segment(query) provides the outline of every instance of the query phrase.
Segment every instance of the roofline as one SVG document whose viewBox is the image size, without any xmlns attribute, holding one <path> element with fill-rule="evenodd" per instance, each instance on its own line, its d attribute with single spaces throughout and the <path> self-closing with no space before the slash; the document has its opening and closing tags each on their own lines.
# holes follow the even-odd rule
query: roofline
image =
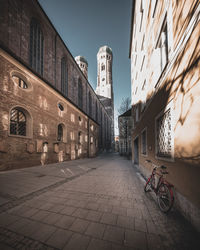
<svg viewBox="0 0 200 250">
<path fill-rule="evenodd" d="M 132 42 L 133 28 L 133 23 L 135 15 L 135 8 L 136 0 L 132 0 L 132 12 L 131 16 L 132 14 L 131 20 L 131 24 L 130 37 L 129 52 L 129 58 L 131 58 L 131 52 L 132 46 Z"/>
<path fill-rule="evenodd" d="M 49 18 L 42 7 L 38 1 L 39 0 L 36 0 L 36 2 L 43 13 L 56 33 L 59 38 L 70 55 L 72 59 L 77 67 L 79 71 L 85 79 L 87 82 L 89 86 L 92 90 L 95 95 L 98 99 L 99 101 L 102 105 L 104 109 L 108 116 L 109 116 L 106 110 L 105 109 L 104 105 L 103 105 L 97 96 L 97 95 L 93 88 L 86 77 L 83 73 L 79 66 L 75 60 L 75 59 L 67 47 L 65 43 L 59 34 Z"/>
<path fill-rule="evenodd" d="M 132 108 L 129 109 L 122 114 L 118 116 L 118 118 L 123 117 L 128 117 L 129 115 L 128 116 L 124 115 L 129 112 L 131 112 Z M 130 114 L 130 116 L 131 116 L 131 115 Z"/>
</svg>

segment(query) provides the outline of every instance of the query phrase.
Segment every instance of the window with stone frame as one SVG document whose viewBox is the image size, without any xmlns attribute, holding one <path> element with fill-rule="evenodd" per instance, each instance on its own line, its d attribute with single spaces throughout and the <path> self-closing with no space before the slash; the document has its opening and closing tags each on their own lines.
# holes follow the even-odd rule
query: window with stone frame
<svg viewBox="0 0 200 250">
<path fill-rule="evenodd" d="M 89 115 L 92 116 L 92 97 L 90 91 L 89 94 Z"/>
<path fill-rule="evenodd" d="M 68 88 L 68 77 L 67 66 L 66 59 L 63 57 L 61 60 L 61 92 L 66 96 L 67 96 Z"/>
<path fill-rule="evenodd" d="M 97 117 L 95 117 L 97 122 L 98 122 L 98 105 L 96 100 L 96 112 L 95 116 Z"/>
<path fill-rule="evenodd" d="M 156 154 L 158 157 L 167 158 L 172 158 L 172 119 L 171 108 L 169 108 L 164 114 L 160 115 L 156 120 Z"/>
<path fill-rule="evenodd" d="M 27 121 L 26 116 L 23 111 L 17 108 L 15 108 L 11 110 L 10 119 L 10 133 L 11 135 L 15 135 L 26 136 L 27 128 L 26 129 L 27 123 Z"/>
<path fill-rule="evenodd" d="M 63 128 L 62 124 L 59 124 L 58 127 L 57 140 L 59 141 L 63 141 Z"/>
<path fill-rule="evenodd" d="M 142 143 L 141 148 L 141 152 L 143 155 L 147 155 L 147 133 L 146 129 L 144 129 L 141 135 L 141 145 Z"/>
<path fill-rule="evenodd" d="M 78 84 L 78 105 L 81 109 L 83 105 L 83 88 L 81 79 L 79 77 Z"/>
<path fill-rule="evenodd" d="M 44 40 L 42 31 L 40 27 L 40 25 L 36 19 L 32 18 L 30 25 L 30 42 L 29 59 L 31 68 L 32 68 L 37 72 L 42 75 L 43 75 L 43 64 L 44 44 Z"/>
</svg>

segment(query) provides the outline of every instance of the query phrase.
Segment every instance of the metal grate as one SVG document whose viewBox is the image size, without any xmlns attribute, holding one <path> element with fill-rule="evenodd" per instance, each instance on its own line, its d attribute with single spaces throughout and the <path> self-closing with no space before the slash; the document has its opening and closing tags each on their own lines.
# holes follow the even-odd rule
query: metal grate
<svg viewBox="0 0 200 250">
<path fill-rule="evenodd" d="M 156 122 L 157 138 L 156 137 L 157 143 L 157 156 L 168 158 L 171 158 L 172 148 L 172 138 L 171 131 L 172 133 L 171 120 L 171 111 L 169 108 L 162 116 L 158 118 Z"/>
<path fill-rule="evenodd" d="M 18 109 L 14 109 L 11 111 L 10 124 L 10 134 L 26 136 L 26 118 L 25 114 L 20 110 Z"/>
</svg>

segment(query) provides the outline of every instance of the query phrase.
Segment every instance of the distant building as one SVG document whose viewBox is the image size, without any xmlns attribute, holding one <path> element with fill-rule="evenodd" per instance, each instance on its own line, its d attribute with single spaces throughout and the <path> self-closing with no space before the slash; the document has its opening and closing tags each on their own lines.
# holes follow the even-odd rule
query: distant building
<svg viewBox="0 0 200 250">
<path fill-rule="evenodd" d="M 109 46 L 104 46 L 99 49 L 99 50 L 97 54 L 97 82 L 96 93 L 103 104 L 110 117 L 112 121 L 110 131 L 111 129 L 111 140 L 113 151 L 114 149 L 114 102 L 113 91 L 112 70 L 112 66 L 113 56 L 111 48 L 107 47 Z"/>
<path fill-rule="evenodd" d="M 119 152 L 119 136 L 115 136 L 115 152 Z"/>
<path fill-rule="evenodd" d="M 166 165 L 170 174 L 166 177 L 168 181 L 174 184 L 176 193 L 175 204 L 190 221 L 200 230 L 200 201 L 199 197 L 200 183 L 199 181 L 200 171 L 200 59 L 199 55 L 200 51 L 200 24 L 199 20 L 200 6 L 200 2 L 196 0 L 179 0 L 159 1 L 153 0 L 149 1 L 133 0 L 130 47 L 131 69 L 132 97 L 132 114 L 134 126 L 132 133 L 132 162 L 136 164 L 146 177 L 150 174 L 152 167 L 145 159 L 150 159 L 156 165 Z"/>
<path fill-rule="evenodd" d="M 11 1 L 3 0 L 0 3 L 0 101 L 0 170 L 5 169 L 10 169 L 14 167 L 23 167 L 75 159 L 85 157 L 94 157 L 99 151 L 108 150 L 111 145 L 111 138 L 112 120 L 108 112 L 90 85 L 87 78 L 87 61 L 82 57 L 76 57 L 77 63 L 38 2 L 34 0 Z"/>
<path fill-rule="evenodd" d="M 132 126 L 132 122 L 131 109 L 130 109 L 118 117 L 119 138 L 119 151 L 120 155 L 124 155 L 130 157 L 131 157 L 132 151 L 131 140 Z"/>
</svg>

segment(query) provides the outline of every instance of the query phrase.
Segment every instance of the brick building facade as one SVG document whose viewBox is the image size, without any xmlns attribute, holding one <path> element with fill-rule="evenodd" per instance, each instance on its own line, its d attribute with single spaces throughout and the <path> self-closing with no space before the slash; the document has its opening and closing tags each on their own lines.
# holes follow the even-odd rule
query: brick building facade
<svg viewBox="0 0 200 250">
<path fill-rule="evenodd" d="M 66 46 L 41 7 L 37 1 L 31 0 L 14 0 L 8 1 L 4 0 L 0 2 L 0 73 L 0 139 L 0 169 L 9 169 L 15 167 L 19 167 L 50 163 L 79 158 L 84 157 L 94 157 L 99 151 L 110 149 L 111 143 L 111 120 L 107 112 Z"/>
<path fill-rule="evenodd" d="M 178 1 L 172 0 L 164 1 L 150 0 L 146 1 L 140 0 L 134 0 L 133 5 L 130 48 L 131 68 L 132 96 L 132 113 L 134 124 L 132 137 L 133 153 L 133 162 L 138 166 L 145 176 L 149 175 L 152 168 L 151 164 L 147 163 L 146 158 L 150 159 L 156 165 L 166 165 L 170 174 L 166 177 L 168 181 L 174 184 L 176 193 L 175 202 L 176 207 L 200 230 L 200 205 L 199 192 L 200 186 L 199 182 L 200 170 L 200 111 L 199 107 L 200 103 L 199 99 L 200 93 L 200 27 L 200 5 L 199 1 L 183 0 Z"/>
</svg>

